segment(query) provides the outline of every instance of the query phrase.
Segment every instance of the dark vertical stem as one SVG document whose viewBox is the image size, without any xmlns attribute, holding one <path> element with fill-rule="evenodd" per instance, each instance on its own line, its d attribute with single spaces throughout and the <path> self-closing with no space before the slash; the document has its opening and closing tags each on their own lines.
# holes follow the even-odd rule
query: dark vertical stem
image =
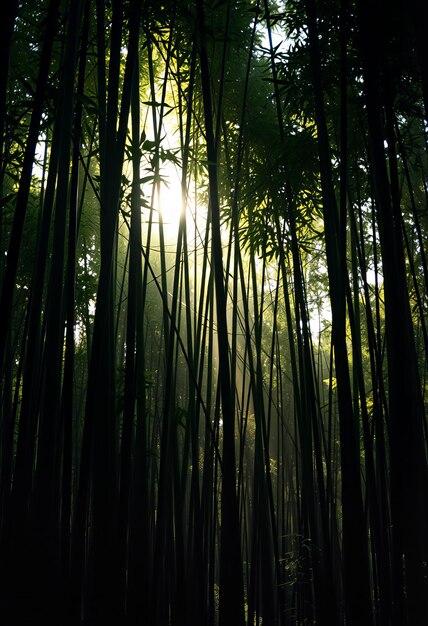
<svg viewBox="0 0 428 626">
<path fill-rule="evenodd" d="M 235 442 L 235 417 L 230 408 L 232 405 L 229 362 L 229 345 L 226 316 L 226 297 L 224 281 L 220 224 L 220 209 L 219 205 L 217 152 L 215 142 L 213 126 L 210 74 L 205 39 L 204 8 L 203 0 L 197 0 L 197 8 L 201 73 L 208 161 L 209 187 L 212 228 L 212 247 L 218 333 L 219 363 L 219 379 L 221 396 L 223 427 L 223 451 L 221 515 L 220 591 L 219 622 L 220 626 L 225 626 L 232 623 L 239 626 L 244 624 L 243 580 L 242 576 L 241 543 L 239 528 L 238 505 L 236 495 Z"/>
<path fill-rule="evenodd" d="M 386 5 L 381 2 L 374 13 L 369 3 L 363 0 L 358 3 L 359 15 L 359 45 L 363 66 L 366 96 L 369 146 L 383 265 L 389 397 L 390 440 L 390 490 L 393 531 L 392 558 L 394 594 L 394 624 L 411 624 L 417 626 L 424 624 L 428 618 L 426 566 L 428 550 L 426 531 L 427 517 L 427 463 L 424 436 L 424 411 L 407 286 L 401 226 L 401 214 L 393 118 L 393 100 L 385 49 L 386 37 L 382 8 L 386 10 Z M 387 164 L 384 145 L 385 138 L 387 142 L 389 160 Z"/>
<path fill-rule="evenodd" d="M 2 287 L 2 291 L 0 299 L 0 308 L 2 319 L 0 327 L 0 371 L 3 371 L 6 341 L 13 309 L 13 296 L 15 285 L 19 254 L 30 189 L 34 158 L 39 135 L 39 131 L 43 110 L 45 93 L 48 82 L 53 46 L 57 28 L 57 20 L 59 4 L 59 0 L 52 0 L 49 4 L 44 35 L 39 68 L 29 129 L 28 133 L 16 202 L 7 258 L 7 262 Z"/>
<path fill-rule="evenodd" d="M 332 312 L 332 339 L 335 359 L 339 415 L 342 481 L 344 583 L 347 622 L 352 625 L 373 623 L 371 604 L 367 536 L 361 489 L 358 430 L 353 408 L 346 341 L 346 308 L 345 291 L 348 278 L 346 274 L 346 260 L 343 256 L 342 229 L 341 230 L 333 182 L 330 148 L 324 106 L 320 47 L 317 23 L 317 9 L 315 0 L 305 0 L 308 23 L 309 47 L 315 102 L 315 117 L 317 125 L 326 249 L 330 296 Z"/>
</svg>

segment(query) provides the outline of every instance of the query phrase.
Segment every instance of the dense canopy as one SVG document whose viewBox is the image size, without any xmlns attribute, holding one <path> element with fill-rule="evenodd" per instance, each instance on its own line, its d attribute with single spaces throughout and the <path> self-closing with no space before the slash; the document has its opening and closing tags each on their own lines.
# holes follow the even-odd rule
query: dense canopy
<svg viewBox="0 0 428 626">
<path fill-rule="evenodd" d="M 427 320 L 428 302 L 428 88 L 427 3 L 417 0 L 108 0 L 6 0 L 0 10 L 1 71 L 0 78 L 0 620 L 3 624 L 187 626 L 425 626 L 428 622 Z"/>
</svg>

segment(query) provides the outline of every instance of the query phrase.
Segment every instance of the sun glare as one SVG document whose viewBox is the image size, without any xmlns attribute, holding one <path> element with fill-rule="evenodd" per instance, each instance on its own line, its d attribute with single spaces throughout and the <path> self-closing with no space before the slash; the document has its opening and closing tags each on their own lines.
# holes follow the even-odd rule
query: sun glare
<svg viewBox="0 0 428 626">
<path fill-rule="evenodd" d="M 175 238 L 177 237 L 182 209 L 182 199 L 181 172 L 178 167 L 173 164 L 168 164 L 162 168 L 161 175 L 162 182 L 161 183 L 157 200 L 157 207 L 163 223 L 166 238 Z"/>
</svg>

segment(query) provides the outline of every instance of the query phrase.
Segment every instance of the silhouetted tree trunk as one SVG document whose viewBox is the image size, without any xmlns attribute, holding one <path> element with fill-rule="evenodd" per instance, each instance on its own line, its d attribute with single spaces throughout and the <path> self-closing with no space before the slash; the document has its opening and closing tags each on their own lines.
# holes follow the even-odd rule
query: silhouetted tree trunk
<svg viewBox="0 0 428 626">
<path fill-rule="evenodd" d="M 347 623 L 356 625 L 363 623 L 368 625 L 373 623 L 370 594 L 369 569 L 366 522 L 363 509 L 360 474 L 359 438 L 356 419 L 353 410 L 346 342 L 346 287 L 348 279 L 346 272 L 346 260 L 342 255 L 343 228 L 341 224 L 334 190 L 329 141 L 324 109 L 320 51 L 317 24 L 317 12 L 315 0 L 306 0 L 308 23 L 309 49 L 311 63 L 315 103 L 315 116 L 318 134 L 318 139 L 326 251 L 332 316 L 332 341 L 334 350 L 339 412 L 342 480 L 344 585 Z"/>
<path fill-rule="evenodd" d="M 39 71 L 35 91 L 30 124 L 28 132 L 15 209 L 7 257 L 7 262 L 2 284 L 2 290 L 0 300 L 0 309 L 3 321 L 0 327 L 0 371 L 9 364 L 4 364 L 4 354 L 13 308 L 13 294 L 15 285 L 19 254 L 25 217 L 28 203 L 34 159 L 38 139 L 44 104 L 45 92 L 48 82 L 54 39 L 56 34 L 59 0 L 52 0 L 49 4 L 49 9 L 46 18 L 46 25 L 40 59 Z"/>
<path fill-rule="evenodd" d="M 390 434 L 390 476 L 391 508 L 393 527 L 394 624 L 423 625 L 428 617 L 426 566 L 427 560 L 427 471 L 424 432 L 424 412 L 406 280 L 406 274 L 401 227 L 401 214 L 395 152 L 395 139 L 391 122 L 392 99 L 388 75 L 387 60 L 382 45 L 385 35 L 382 29 L 383 10 L 387 10 L 385 3 L 380 3 L 373 14 L 366 2 L 359 1 L 360 49 L 363 63 L 369 134 L 369 144 L 381 247 L 384 278 L 386 333 L 387 344 Z M 384 141 L 388 141 L 389 159 L 389 178 L 384 147 Z M 386 129 L 382 123 L 386 115 Z"/>
<path fill-rule="evenodd" d="M 205 40 L 204 0 L 198 0 L 197 5 L 199 46 L 208 164 L 210 205 L 212 228 L 212 248 L 218 332 L 219 366 L 219 374 L 223 427 L 222 485 L 221 500 L 221 530 L 219 624 L 223 626 L 232 623 L 238 626 L 244 623 L 243 583 L 242 578 L 241 546 L 236 489 L 235 444 L 235 415 L 229 410 L 232 405 L 231 395 L 229 359 L 229 346 L 226 315 L 226 297 L 224 283 L 220 221 L 217 162 L 218 157 L 214 137 L 212 113 L 212 103 L 209 68 Z"/>
</svg>

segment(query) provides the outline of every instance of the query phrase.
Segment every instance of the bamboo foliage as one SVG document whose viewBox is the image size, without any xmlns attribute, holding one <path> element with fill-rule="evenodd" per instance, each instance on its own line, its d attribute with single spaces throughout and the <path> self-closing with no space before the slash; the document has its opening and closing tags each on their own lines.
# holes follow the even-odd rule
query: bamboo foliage
<svg viewBox="0 0 428 626">
<path fill-rule="evenodd" d="M 359 1 L 247 2 L 104 0 L 44 0 L 40 3 L 10 3 L 0 30 L 5 43 L 0 88 L 1 157 L 0 180 L 0 372 L 0 615 L 5 623 L 89 624 L 196 625 L 296 626 L 306 624 L 423 625 L 427 621 L 426 380 L 427 319 L 426 204 L 426 68 L 417 2 L 405 7 Z"/>
</svg>

